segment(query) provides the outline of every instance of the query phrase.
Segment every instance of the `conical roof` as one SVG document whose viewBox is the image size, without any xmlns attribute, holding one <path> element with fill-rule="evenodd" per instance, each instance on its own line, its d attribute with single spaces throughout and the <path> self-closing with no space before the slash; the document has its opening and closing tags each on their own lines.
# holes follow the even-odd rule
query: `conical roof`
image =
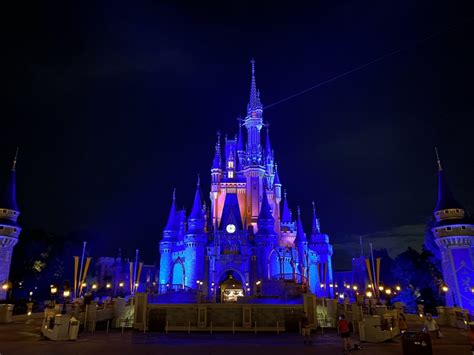
<svg viewBox="0 0 474 355">
<path fill-rule="evenodd" d="M 438 197 L 435 209 L 435 211 L 438 211 L 446 209 L 465 209 L 455 198 L 448 184 L 444 171 L 441 169 L 439 169 L 438 174 Z"/>
<path fill-rule="evenodd" d="M 173 193 L 172 204 L 171 206 L 169 215 L 168 220 L 166 226 L 164 230 L 167 231 L 173 231 L 177 230 L 178 227 L 176 221 L 176 214 L 177 214 L 176 210 L 175 191 L 176 191 L 174 188 Z"/>
<path fill-rule="evenodd" d="M 262 196 L 262 200 L 260 212 L 258 218 L 258 220 L 274 220 L 271 210 L 268 200 L 266 190 L 266 188 L 264 187 Z"/>
<path fill-rule="evenodd" d="M 297 232 L 296 237 L 294 242 L 296 244 L 307 241 L 304 231 L 301 219 L 300 209 L 298 206 L 298 213 L 297 228 Z"/>
<path fill-rule="evenodd" d="M 200 179 L 198 175 L 198 179 L 196 191 L 193 205 L 190 216 L 189 217 L 190 221 L 192 219 L 196 220 L 199 219 L 204 219 L 204 217 L 202 209 L 203 204 L 202 203 L 200 193 Z"/>
<path fill-rule="evenodd" d="M 292 222 L 292 215 L 288 205 L 286 189 L 284 193 L 283 209 L 281 221 L 284 223 L 288 223 Z"/>
</svg>

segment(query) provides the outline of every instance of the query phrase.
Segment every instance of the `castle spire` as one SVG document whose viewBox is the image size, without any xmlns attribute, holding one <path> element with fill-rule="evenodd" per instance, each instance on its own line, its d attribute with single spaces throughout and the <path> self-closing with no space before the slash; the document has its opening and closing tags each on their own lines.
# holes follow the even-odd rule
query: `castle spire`
<svg viewBox="0 0 474 355">
<path fill-rule="evenodd" d="M 215 149 L 215 155 L 214 157 L 212 169 L 221 169 L 221 156 L 220 137 L 220 131 L 218 131 L 217 134 L 217 141 Z"/>
<path fill-rule="evenodd" d="M 316 213 L 315 203 L 316 202 L 312 201 L 313 214 L 312 229 L 312 234 L 320 234 L 320 223 Z"/>
<path fill-rule="evenodd" d="M 270 140 L 269 129 L 270 125 L 268 122 L 265 124 L 266 128 L 266 143 L 265 148 L 266 156 L 267 158 L 271 158 L 272 154 L 272 152 Z"/>
<path fill-rule="evenodd" d="M 274 221 L 274 220 L 270 206 L 268 200 L 266 191 L 266 187 L 265 185 L 263 191 L 262 196 L 262 200 L 260 212 L 258 218 L 258 220 L 263 220 L 270 221 L 268 220 Z"/>
<path fill-rule="evenodd" d="M 297 232 L 295 240 L 295 244 L 308 241 L 306 239 L 301 219 L 301 214 L 299 205 L 297 210 L 298 212 L 297 228 Z"/>
<path fill-rule="evenodd" d="M 19 211 L 19 208 L 17 204 L 16 197 L 16 168 L 18 153 L 18 149 L 17 147 L 13 162 L 12 167 L 8 181 L 4 188 L 5 188 L 3 196 L 0 196 L 1 200 L 0 201 L 0 208 L 8 209 L 15 211 Z"/>
<path fill-rule="evenodd" d="M 250 94 L 248 106 L 248 113 L 255 111 L 258 109 L 262 109 L 263 107 L 260 101 L 260 94 L 256 87 L 255 70 L 255 61 L 253 58 L 251 61 L 251 81 Z"/>
<path fill-rule="evenodd" d="M 281 185 L 281 184 L 278 172 L 278 166 L 276 162 L 275 165 L 275 173 L 274 184 L 277 185 Z"/>
<path fill-rule="evenodd" d="M 244 151 L 244 147 L 242 131 L 242 121 L 243 121 L 241 117 L 238 117 L 237 119 L 239 123 L 238 137 L 237 142 L 237 152 L 242 152 Z"/>
<path fill-rule="evenodd" d="M 437 154 L 438 174 L 438 197 L 436 206 L 434 211 L 439 211 L 449 209 L 465 209 L 455 198 L 450 188 L 448 183 L 443 169 L 442 168 L 437 149 L 435 147 L 436 156 Z"/>
<path fill-rule="evenodd" d="M 284 193 L 284 197 L 283 208 L 282 217 L 281 221 L 284 223 L 290 223 L 292 222 L 292 218 L 291 211 L 289 208 L 287 198 L 287 193 L 285 188 Z"/>
<path fill-rule="evenodd" d="M 174 187 L 173 192 L 172 199 L 172 203 L 168 219 L 167 224 L 164 230 L 167 231 L 173 231 L 177 229 L 176 222 L 176 196 L 176 190 Z"/>
<path fill-rule="evenodd" d="M 193 205 L 191 213 L 189 217 L 189 221 L 190 220 L 204 219 L 202 207 L 203 205 L 201 200 L 200 191 L 200 178 L 198 174 L 197 186 Z"/>
</svg>

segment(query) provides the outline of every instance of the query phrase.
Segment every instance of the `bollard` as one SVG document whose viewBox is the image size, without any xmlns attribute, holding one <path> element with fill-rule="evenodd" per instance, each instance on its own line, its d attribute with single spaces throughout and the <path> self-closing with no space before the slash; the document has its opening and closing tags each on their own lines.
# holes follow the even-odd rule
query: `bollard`
<svg viewBox="0 0 474 355">
<path fill-rule="evenodd" d="M 235 322 L 233 319 L 232 324 L 232 331 L 234 335 L 235 333 Z"/>
<path fill-rule="evenodd" d="M 106 331 L 106 335 L 108 335 L 109 331 L 109 322 L 111 321 L 107 320 Z"/>
<path fill-rule="evenodd" d="M 255 334 L 257 334 L 257 321 L 255 321 L 254 325 L 255 323 Z"/>
<path fill-rule="evenodd" d="M 85 307 L 84 322 L 84 330 L 88 329 L 87 328 L 86 326 L 87 322 L 88 309 L 89 305 L 86 305 Z"/>
<path fill-rule="evenodd" d="M 210 325 L 210 334 L 212 334 L 213 329 L 213 325 L 211 320 Z"/>
<path fill-rule="evenodd" d="M 188 321 L 188 334 L 190 334 L 191 330 L 191 323 L 192 322 Z"/>
<path fill-rule="evenodd" d="M 124 322 L 123 318 L 121 323 L 122 327 L 122 336 L 124 333 Z"/>
</svg>

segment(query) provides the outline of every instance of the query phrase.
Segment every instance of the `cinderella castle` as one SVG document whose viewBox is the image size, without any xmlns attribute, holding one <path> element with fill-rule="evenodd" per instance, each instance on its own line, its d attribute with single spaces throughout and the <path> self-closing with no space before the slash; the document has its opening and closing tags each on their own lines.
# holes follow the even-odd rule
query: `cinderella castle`
<svg viewBox="0 0 474 355">
<path fill-rule="evenodd" d="M 159 294 L 165 294 L 181 290 L 201 292 L 204 297 L 219 302 L 235 302 L 241 297 L 287 297 L 289 293 L 296 296 L 308 290 L 320 297 L 333 297 L 332 247 L 327 234 L 322 234 L 313 203 L 313 215 L 312 228 L 309 238 L 304 231 L 299 210 L 295 220 L 289 207 L 286 192 L 282 193 L 282 185 L 270 140 L 268 125 L 263 122 L 263 108 L 255 78 L 255 63 L 252 59 L 250 93 L 246 117 L 240 121 L 238 133 L 233 140 L 226 137 L 222 145 L 219 133 L 211 168 L 210 207 L 201 200 L 199 178 L 192 209 L 188 217 L 184 210 L 177 210 L 174 191 L 168 220 L 160 243 Z M 261 137 L 264 126 L 267 130 L 264 144 Z"/>
</svg>

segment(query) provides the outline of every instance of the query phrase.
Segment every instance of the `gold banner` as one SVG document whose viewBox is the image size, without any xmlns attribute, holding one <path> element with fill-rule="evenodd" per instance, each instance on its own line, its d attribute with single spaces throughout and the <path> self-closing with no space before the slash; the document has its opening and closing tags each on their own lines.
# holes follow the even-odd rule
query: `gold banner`
<svg viewBox="0 0 474 355">
<path fill-rule="evenodd" d="M 83 292 L 82 291 L 83 284 L 85 283 L 89 266 L 91 261 L 91 257 L 87 257 L 86 260 L 86 262 L 84 268 L 83 276 L 79 289 L 79 293 Z"/>
<path fill-rule="evenodd" d="M 76 297 L 77 293 L 77 285 L 78 281 L 77 279 L 78 275 L 79 261 L 79 256 L 74 256 L 74 297 Z"/>
<path fill-rule="evenodd" d="M 129 267 L 130 275 L 130 293 L 133 293 L 133 264 L 134 264 L 133 262 L 129 262 L 130 268 Z"/>
<path fill-rule="evenodd" d="M 369 278 L 370 284 L 372 285 L 372 289 L 374 293 L 375 296 L 376 292 L 375 287 L 373 280 L 371 269 L 370 262 L 368 258 L 366 260 L 365 258 L 367 270 Z"/>
<path fill-rule="evenodd" d="M 378 286 L 380 283 L 380 268 L 381 258 L 376 258 L 376 282 Z"/>
<path fill-rule="evenodd" d="M 141 271 L 142 271 L 143 262 L 140 262 L 138 268 L 137 279 L 135 281 L 135 286 L 134 284 L 135 289 L 135 293 L 138 289 L 138 285 L 140 280 Z"/>
</svg>

